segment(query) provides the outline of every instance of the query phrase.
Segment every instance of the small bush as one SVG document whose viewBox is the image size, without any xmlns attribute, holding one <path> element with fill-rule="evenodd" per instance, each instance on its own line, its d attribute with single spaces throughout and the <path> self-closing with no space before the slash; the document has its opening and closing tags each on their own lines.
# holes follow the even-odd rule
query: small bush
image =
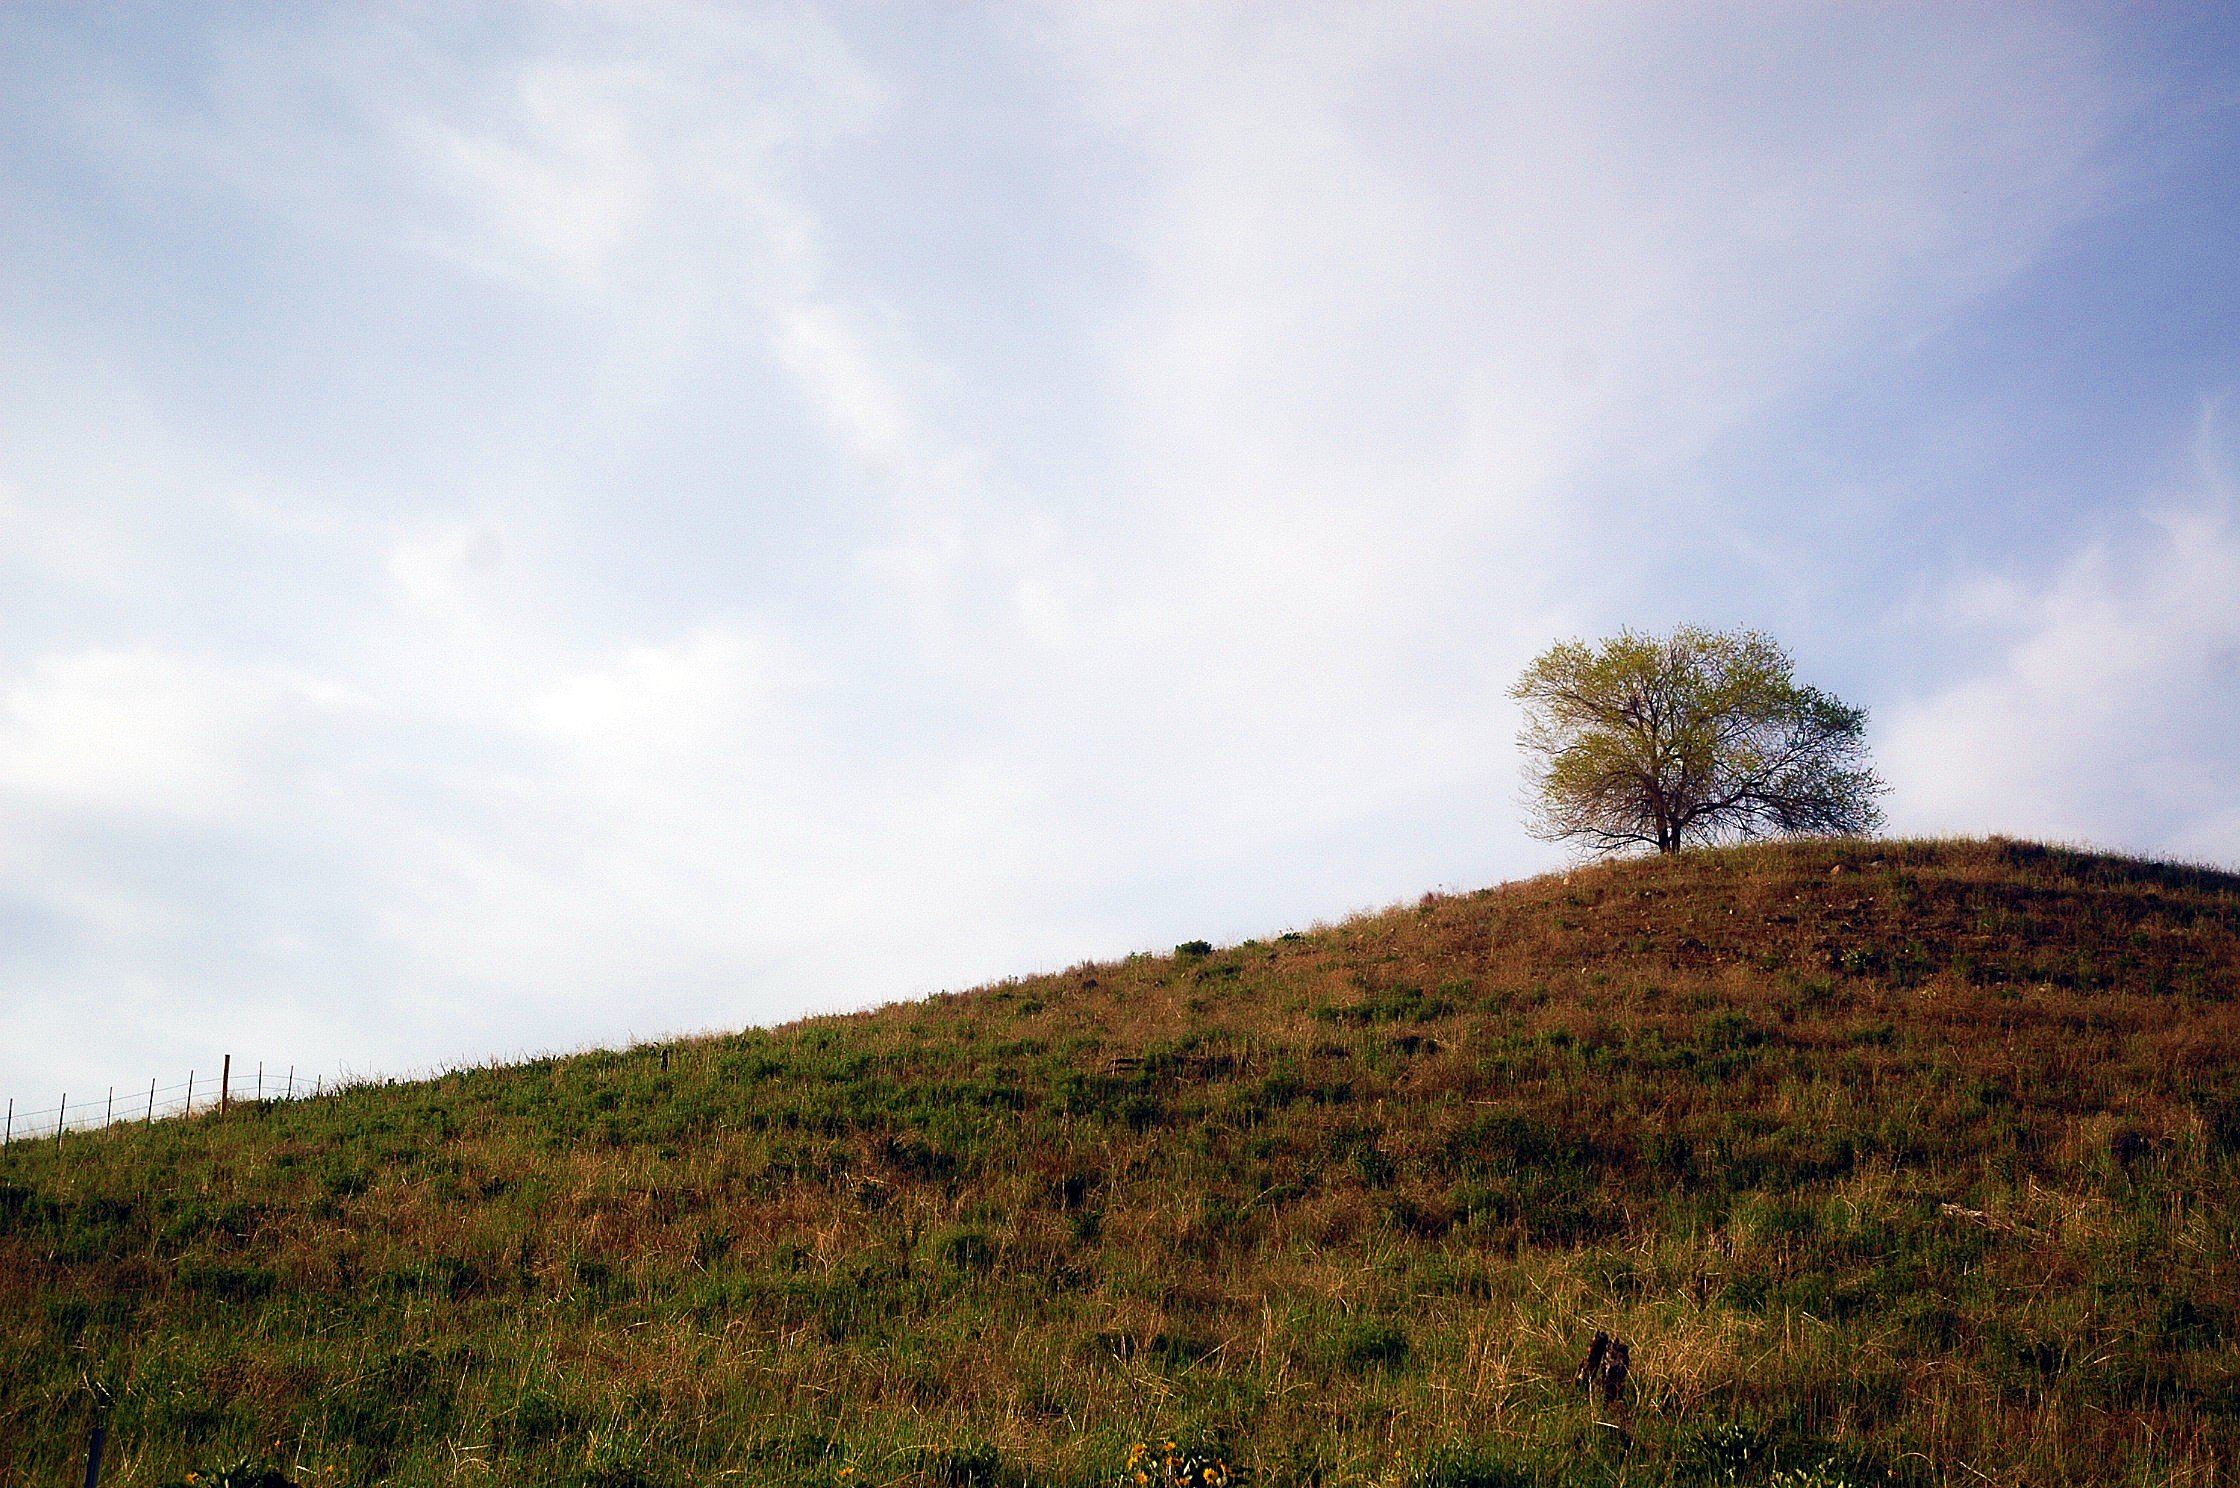
<svg viewBox="0 0 2240 1488">
<path fill-rule="evenodd" d="M 929 1452 L 924 1461 L 924 1473 L 942 1488 L 1006 1488 L 1007 1484 L 1024 1481 L 1019 1473 L 1006 1474 L 1001 1455 L 995 1446 L 984 1443 L 972 1443 Z"/>
<path fill-rule="evenodd" d="M 1767 1488 L 1864 1488 L 1868 1480 L 1851 1474 L 1834 1466 L 1825 1465 L 1779 1469 L 1766 1479 Z"/>
<path fill-rule="evenodd" d="M 980 1273 L 993 1269 L 997 1253 L 996 1246 L 984 1232 L 970 1228 L 958 1228 L 941 1232 L 932 1238 L 930 1249 L 935 1259 L 950 1271 L 958 1273 Z"/>
<path fill-rule="evenodd" d="M 209 1472 L 190 1472 L 182 1479 L 164 1484 L 162 1488 L 298 1488 L 297 1484 L 278 1470 L 246 1458 L 232 1465 Z"/>
<path fill-rule="evenodd" d="M 1534 1478 L 1532 1473 L 1486 1448 L 1449 1449 L 1436 1453 L 1408 1479 L 1409 1488 L 1533 1488 Z"/>
<path fill-rule="evenodd" d="M 2222 1096 L 2203 1103 L 2201 1114 L 2211 1150 L 2218 1155 L 2240 1154 L 2240 1097 Z"/>
<path fill-rule="evenodd" d="M 509 1451 L 531 1449 L 580 1434 L 588 1428 L 589 1420 L 585 1412 L 567 1402 L 532 1389 L 523 1395 L 513 1408 L 493 1419 L 491 1431 L 494 1442 Z"/>
<path fill-rule="evenodd" d="M 1763 1432 L 1745 1423 L 1728 1422 L 1699 1430 L 1684 1455 L 1701 1478 L 1712 1483 L 1727 1484 L 1751 1481 L 1768 1465 L 1771 1455 L 1770 1446 Z"/>
<path fill-rule="evenodd" d="M 1160 1443 L 1137 1442 L 1132 1445 L 1121 1474 L 1122 1488 L 1239 1488 L 1246 1480 L 1246 1472 L 1231 1461 L 1229 1451 L 1220 1447 L 1203 1445 L 1186 1447 L 1171 1439 Z"/>
<path fill-rule="evenodd" d="M 646 1462 L 638 1452 L 619 1443 L 605 1442 L 594 1448 L 589 1461 L 573 1481 L 572 1488 L 673 1488 L 673 1479 Z"/>
<path fill-rule="evenodd" d="M 1328 1354 L 1339 1367 L 1356 1374 L 1398 1368 L 1407 1362 L 1411 1352 L 1411 1343 L 1406 1333 L 1396 1325 L 1376 1320 L 1353 1320 L 1339 1327 L 1328 1341 Z"/>
</svg>

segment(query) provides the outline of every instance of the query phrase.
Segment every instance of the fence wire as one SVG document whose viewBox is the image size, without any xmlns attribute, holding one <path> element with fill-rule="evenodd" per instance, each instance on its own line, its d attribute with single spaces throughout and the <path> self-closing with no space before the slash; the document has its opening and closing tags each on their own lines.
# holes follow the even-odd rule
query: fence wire
<svg viewBox="0 0 2240 1488">
<path fill-rule="evenodd" d="M 68 1134 L 102 1130 L 112 1126 L 178 1119 L 217 1110 L 221 1104 L 295 1100 L 317 1097 L 337 1084 L 321 1076 L 299 1075 L 292 1065 L 276 1074 L 260 1063 L 250 1073 L 235 1073 L 228 1081 L 219 1073 L 191 1071 L 187 1079 L 167 1086 L 152 1080 L 145 1086 L 110 1087 L 85 1100 L 64 1093 L 57 1106 L 23 1110 L 10 1099 L 0 1120 L 0 1147 L 39 1140 L 55 1141 Z"/>
</svg>

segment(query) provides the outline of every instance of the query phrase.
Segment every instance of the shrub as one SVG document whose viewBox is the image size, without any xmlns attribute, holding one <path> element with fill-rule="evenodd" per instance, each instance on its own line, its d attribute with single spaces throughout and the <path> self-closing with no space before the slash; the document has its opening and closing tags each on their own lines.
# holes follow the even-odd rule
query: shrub
<svg viewBox="0 0 2240 1488">
<path fill-rule="evenodd" d="M 970 1443 L 929 1452 L 924 1461 L 924 1470 L 927 1477 L 944 1488 L 1002 1488 L 1007 1481 L 1020 1481 L 1020 1474 L 1006 1475 L 1000 1452 L 994 1446 L 984 1443 Z"/>
<path fill-rule="evenodd" d="M 1343 1369 L 1357 1374 L 1400 1367 L 1409 1359 L 1411 1344 L 1406 1333 L 1396 1325 L 1376 1320 L 1351 1320 L 1337 1329 L 1328 1342 L 1329 1356 Z"/>
<path fill-rule="evenodd" d="M 1409 1488 L 1532 1488 L 1534 1479 L 1531 1472 L 1486 1449 L 1466 1448 L 1436 1452 L 1408 1478 Z"/>
<path fill-rule="evenodd" d="M 162 1488 L 298 1488 L 297 1484 L 278 1470 L 246 1458 L 229 1466 L 209 1472 L 190 1472 L 181 1480 L 165 1484 Z"/>
<path fill-rule="evenodd" d="M 931 1241 L 931 1252 L 939 1263 L 953 1272 L 962 1273 L 985 1272 L 993 1268 L 996 1257 L 996 1246 L 984 1232 L 971 1228 L 957 1228 L 938 1233 Z"/>
<path fill-rule="evenodd" d="M 1184 1447 L 1172 1439 L 1160 1443 L 1134 1442 L 1121 1473 L 1122 1488 L 1239 1488 L 1246 1480 L 1245 1471 L 1233 1463 L 1227 1450 L 1212 1446 Z"/>
<path fill-rule="evenodd" d="M 1699 1430 L 1685 1455 L 1704 1479 L 1714 1483 L 1736 1483 L 1748 1481 L 1761 1472 L 1771 1456 L 1769 1445 L 1763 1433 L 1753 1426 L 1744 1423 L 1728 1422 Z"/>
</svg>

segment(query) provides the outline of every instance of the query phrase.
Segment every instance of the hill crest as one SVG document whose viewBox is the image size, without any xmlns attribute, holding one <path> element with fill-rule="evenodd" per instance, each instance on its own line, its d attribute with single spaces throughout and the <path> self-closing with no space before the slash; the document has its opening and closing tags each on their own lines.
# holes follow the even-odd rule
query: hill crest
<svg viewBox="0 0 2240 1488">
<path fill-rule="evenodd" d="M 610 1488 L 695 1482 L 1116 1483 L 1133 1441 L 1175 1438 L 1275 1484 L 1732 1482 L 2218 1481 L 2240 1460 L 2240 1292 L 2226 1259 L 2240 1233 L 2240 879 L 2215 871 L 1993 841 L 1786 843 L 1609 864 L 1409 905 L 1267 940 L 1140 956 L 777 1029 L 473 1071 L 12 1152 L 0 1188 L 0 1455 L 27 1480 L 66 1470 L 96 1383 L 110 1395 L 115 1482 L 158 1484 L 251 1453 L 302 1482 L 452 1482 L 461 1472 Z M 1567 1383 L 1595 1329 L 1630 1341 L 1633 1376 L 1608 1404 Z"/>
</svg>

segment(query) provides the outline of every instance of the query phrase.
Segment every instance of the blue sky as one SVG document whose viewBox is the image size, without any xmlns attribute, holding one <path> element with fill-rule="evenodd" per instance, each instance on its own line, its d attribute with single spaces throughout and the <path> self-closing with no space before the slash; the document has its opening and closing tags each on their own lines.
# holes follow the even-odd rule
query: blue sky
<svg viewBox="0 0 2240 1488">
<path fill-rule="evenodd" d="M 387 1072 L 848 1007 L 1195 937 L 1234 938 L 1562 864 L 1521 830 L 1508 683 L 1552 639 L 1685 621 L 1772 630 L 1811 679 L 1869 707 L 1896 830 L 2012 833 L 2240 862 L 2240 408 L 2240 22 L 2131 7 L 1515 6 L 16 6 L 0 10 L 0 1055 L 0 1089 L 27 1104 L 238 1059 Z"/>
</svg>

